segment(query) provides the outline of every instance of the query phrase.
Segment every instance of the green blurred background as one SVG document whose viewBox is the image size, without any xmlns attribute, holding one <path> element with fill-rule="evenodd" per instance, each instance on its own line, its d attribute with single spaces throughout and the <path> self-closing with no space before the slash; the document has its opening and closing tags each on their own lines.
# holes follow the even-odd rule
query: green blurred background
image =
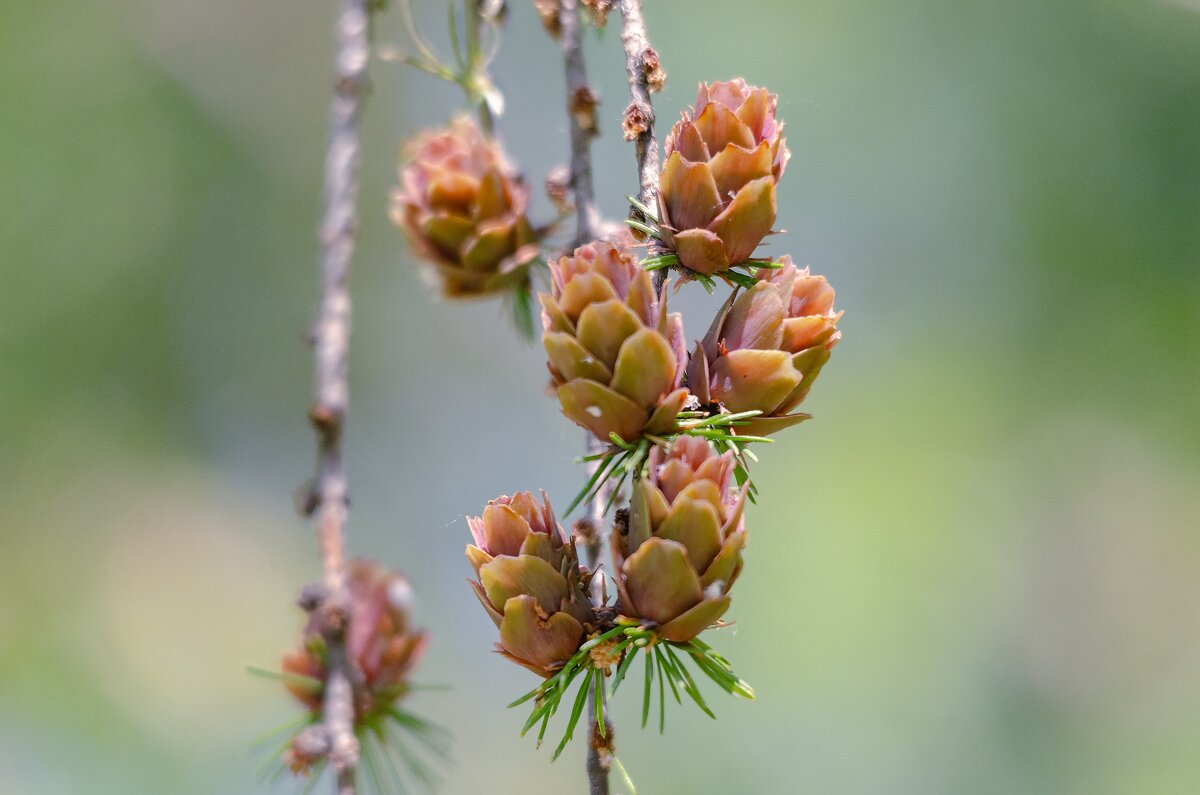
<svg viewBox="0 0 1200 795">
<path fill-rule="evenodd" d="M 716 724 L 688 707 L 671 712 L 667 737 L 636 728 L 636 694 L 620 699 L 618 750 L 643 793 L 1194 793 L 1200 785 L 1200 5 L 1194 0 L 774 0 L 651 0 L 647 23 L 671 79 L 657 102 L 664 123 L 692 101 L 696 82 L 740 75 L 778 91 L 793 157 L 780 194 L 782 236 L 770 248 L 828 275 L 838 290 L 845 337 L 807 405 L 817 418 L 763 451 L 747 572 L 735 593 L 736 627 L 715 640 L 760 693 L 756 703 L 715 698 Z M 262 793 L 250 739 L 296 714 L 275 685 L 246 675 L 245 664 L 272 666 L 299 631 L 294 593 L 318 571 L 310 527 L 293 513 L 291 493 L 311 472 L 310 353 L 301 341 L 314 304 L 315 230 L 329 85 L 332 3 L 161 0 L 51 1 L 0 7 L 0 793 Z M 490 654 L 493 629 L 465 585 L 465 517 L 498 493 L 544 486 L 561 506 L 580 485 L 580 434 L 545 396 L 540 348 L 513 342 L 498 305 L 432 302 L 384 208 L 401 139 L 453 112 L 454 88 L 377 61 L 366 135 L 352 376 L 352 548 L 406 570 L 419 594 L 418 617 L 436 636 L 418 679 L 454 689 L 420 694 L 411 705 L 458 736 L 443 792 L 581 792 L 581 747 L 555 763 L 517 735 L 523 715 L 503 705 L 532 685 L 530 674 Z M 567 156 L 560 59 L 524 0 L 515 0 L 496 75 L 508 98 L 505 143 L 534 183 Z M 617 127 L 627 97 L 616 29 L 588 41 L 589 66 L 603 103 L 598 188 L 604 210 L 616 218 L 634 187 L 633 155 Z M 698 337 L 712 305 L 693 285 L 674 302 Z M 435 39 L 444 39 L 444 3 L 418 0 L 418 15 Z M 379 42 L 400 41 L 397 16 L 380 21 Z"/>
</svg>

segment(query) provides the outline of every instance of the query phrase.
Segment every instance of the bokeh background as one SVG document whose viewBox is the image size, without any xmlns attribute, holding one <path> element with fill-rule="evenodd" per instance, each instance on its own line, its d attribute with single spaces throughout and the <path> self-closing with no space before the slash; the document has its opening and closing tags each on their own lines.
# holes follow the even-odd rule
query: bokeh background
<svg viewBox="0 0 1200 795">
<path fill-rule="evenodd" d="M 779 92 L 793 158 L 781 188 L 780 237 L 770 247 L 831 277 L 845 312 L 843 341 L 807 404 L 817 418 L 763 450 L 748 566 L 734 604 L 738 625 L 715 641 L 759 691 L 757 703 L 715 698 L 717 724 L 685 706 L 670 713 L 667 737 L 636 728 L 636 693 L 618 705 L 620 756 L 645 793 L 1194 793 L 1200 784 L 1200 8 L 1194 0 L 773 0 L 653 0 L 646 17 L 671 79 L 657 102 L 664 123 L 692 101 L 696 81 L 741 75 Z M 330 2 L 130 0 L 46 2 L 0 6 L 0 791 L 11 795 L 264 792 L 251 739 L 296 715 L 286 696 L 243 666 L 272 666 L 297 635 L 296 589 L 317 573 L 311 530 L 293 511 L 291 493 L 312 471 L 309 351 L 301 341 L 314 303 L 315 233 L 330 70 Z M 456 763 L 445 771 L 444 793 L 581 792 L 581 747 L 555 763 L 517 735 L 523 716 L 503 706 L 531 685 L 530 675 L 489 653 L 493 631 L 465 584 L 465 517 L 498 493 L 544 486 L 562 506 L 580 485 L 580 434 L 545 396 L 540 348 L 514 341 L 499 305 L 432 302 L 384 208 L 402 138 L 453 113 L 455 88 L 378 61 L 366 130 L 349 442 L 353 494 L 352 547 L 406 570 L 419 594 L 418 617 L 436 636 L 418 679 L 453 689 L 419 694 L 411 706 L 457 734 Z M 524 0 L 516 0 L 496 75 L 509 100 L 503 137 L 534 183 L 567 155 L 560 57 Z M 605 130 L 595 146 L 602 208 L 616 218 L 634 187 L 633 155 L 617 129 L 626 89 L 616 29 L 587 42 Z M 677 298 L 693 336 L 703 333 L 713 304 L 694 285 Z M 433 40 L 445 41 L 444 0 L 416 0 L 418 16 Z M 394 13 L 379 22 L 381 44 L 402 39 Z"/>
</svg>

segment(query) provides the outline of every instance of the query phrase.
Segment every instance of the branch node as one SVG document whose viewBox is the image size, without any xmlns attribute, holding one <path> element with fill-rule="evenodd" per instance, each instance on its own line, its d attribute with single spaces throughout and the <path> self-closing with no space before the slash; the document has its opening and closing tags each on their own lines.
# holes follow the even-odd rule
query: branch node
<svg viewBox="0 0 1200 795">
<path fill-rule="evenodd" d="M 564 165 L 559 165 L 550 170 L 545 180 L 545 189 L 547 196 L 557 211 L 562 215 L 573 211 L 574 207 L 570 194 L 571 186 L 571 175 L 569 169 Z"/>
<path fill-rule="evenodd" d="M 351 304 L 348 281 L 357 225 L 357 198 L 359 186 L 360 127 L 370 54 L 369 29 L 373 0 L 340 0 L 335 23 L 335 90 L 330 106 L 321 220 L 317 230 L 320 244 L 320 290 L 317 318 L 310 333 L 315 353 L 315 400 L 308 413 L 317 437 L 317 475 L 296 499 L 306 514 L 317 514 L 317 533 L 325 578 L 320 586 L 307 586 L 300 595 L 300 604 L 315 619 L 326 642 L 327 666 L 320 723 L 303 732 L 289 748 L 288 757 L 293 769 L 306 769 L 323 757 L 336 769 L 339 795 L 354 795 L 359 749 L 354 732 L 355 706 L 352 679 L 356 667 L 345 649 L 345 636 L 351 608 L 343 571 L 346 501 L 346 488 L 341 441 L 348 396 L 347 367 Z"/>
<path fill-rule="evenodd" d="M 561 36 L 562 28 L 560 18 L 559 0 L 534 0 L 534 6 L 543 27 L 552 38 L 557 39 Z"/>
<path fill-rule="evenodd" d="M 320 582 L 316 582 L 305 585 L 301 590 L 297 599 L 297 605 L 306 612 L 310 613 L 320 607 L 325 598 L 327 590 L 324 584 Z"/>
<path fill-rule="evenodd" d="M 613 525 L 613 532 L 618 534 L 623 537 L 628 535 L 629 529 L 629 524 L 630 512 L 628 508 L 620 508 L 615 513 Z"/>
<path fill-rule="evenodd" d="M 599 99 L 593 90 L 587 85 L 582 85 L 575 88 L 571 93 L 569 101 L 569 109 L 580 129 L 592 136 L 598 135 L 599 131 L 596 109 L 599 103 Z"/>
<path fill-rule="evenodd" d="M 640 55 L 641 66 L 648 89 L 652 92 L 659 92 L 663 89 L 667 75 L 661 65 L 659 55 L 653 47 L 647 45 Z"/>
<path fill-rule="evenodd" d="M 604 722 L 605 730 L 602 735 L 599 731 L 599 724 L 594 722 L 590 725 L 589 736 L 589 747 L 599 752 L 601 767 L 606 771 L 610 768 L 612 760 L 612 752 L 615 747 L 615 731 L 613 725 L 606 717 Z"/>
<path fill-rule="evenodd" d="M 634 99 L 626 108 L 622 122 L 622 129 L 624 140 L 629 141 L 634 141 L 641 135 L 651 129 L 655 119 L 652 107 L 647 103 Z"/>
<path fill-rule="evenodd" d="M 292 739 L 288 748 L 284 755 L 284 762 L 294 773 L 307 775 L 318 762 L 329 755 L 331 745 L 327 729 L 324 724 L 316 724 L 300 732 Z"/>
<path fill-rule="evenodd" d="M 340 438 L 344 416 L 344 412 L 325 403 L 318 402 L 313 404 L 308 413 L 314 428 L 322 438 L 322 443 L 327 446 L 335 444 Z"/>
<path fill-rule="evenodd" d="M 616 0 L 582 0 L 582 5 L 586 8 L 590 9 L 592 16 L 592 23 L 596 28 L 601 29 L 605 27 L 607 22 L 607 17 L 613 6 L 616 5 Z"/>
<path fill-rule="evenodd" d="M 626 56 L 626 68 L 631 100 L 623 121 L 623 132 L 626 140 L 634 141 L 639 183 L 638 199 L 645 205 L 653 206 L 657 200 L 658 184 L 658 143 L 654 134 L 655 119 L 650 94 L 662 89 L 666 75 L 657 52 L 650 44 L 646 35 L 640 0 L 620 0 L 620 7 L 624 21 L 621 37 Z M 656 273 L 656 283 L 665 277 L 665 272 Z"/>
<path fill-rule="evenodd" d="M 315 515 L 321 501 L 317 486 L 316 478 L 309 478 L 294 491 L 293 496 L 294 507 L 297 513 L 306 518 L 310 518 Z"/>
<path fill-rule="evenodd" d="M 319 607 L 320 611 L 322 633 L 328 642 L 339 643 L 343 641 L 350 619 L 351 610 L 348 597 L 343 591 L 335 591 L 331 593 L 326 591 Z"/>
<path fill-rule="evenodd" d="M 571 247 L 576 248 L 596 238 L 600 224 L 594 197 L 590 148 L 590 139 L 599 131 L 596 116 L 597 97 L 588 85 L 581 36 L 578 0 L 559 0 L 560 45 L 563 53 L 566 84 L 568 117 L 570 122 L 571 184 L 574 192 L 576 209 L 576 233 Z"/>
<path fill-rule="evenodd" d="M 608 779 L 614 756 L 614 731 L 611 723 L 605 717 L 603 735 L 599 730 L 600 726 L 598 722 L 592 721 L 589 726 L 587 768 L 589 775 L 589 795 L 609 795 L 609 784 Z"/>
<path fill-rule="evenodd" d="M 595 542 L 597 538 L 597 528 L 593 520 L 589 517 L 583 517 L 576 520 L 572 526 L 573 534 L 579 543 L 589 546 Z"/>
</svg>

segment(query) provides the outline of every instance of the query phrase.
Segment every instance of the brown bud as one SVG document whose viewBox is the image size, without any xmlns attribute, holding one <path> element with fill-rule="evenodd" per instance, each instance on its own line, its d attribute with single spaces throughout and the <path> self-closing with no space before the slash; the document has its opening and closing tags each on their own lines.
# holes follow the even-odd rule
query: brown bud
<svg viewBox="0 0 1200 795">
<path fill-rule="evenodd" d="M 569 103 L 569 109 L 581 129 L 590 134 L 598 134 L 598 126 L 596 110 L 599 103 L 598 97 L 592 89 L 586 85 L 579 87 L 572 92 Z"/>
<path fill-rule="evenodd" d="M 557 38 L 561 35 L 560 6 L 559 0 L 534 0 L 535 9 L 544 28 L 553 38 Z"/>
<path fill-rule="evenodd" d="M 652 92 L 658 92 L 662 90 L 665 84 L 666 74 L 661 65 L 659 56 L 653 47 L 648 47 L 641 53 L 641 60 L 648 88 Z"/>
<path fill-rule="evenodd" d="M 615 5 L 615 0 L 582 0 L 581 3 L 584 7 L 591 10 L 593 24 L 598 28 L 603 28 L 606 26 L 608 14 Z"/>
<path fill-rule="evenodd" d="M 290 770 L 298 775 L 308 775 L 314 766 L 325 758 L 328 754 L 330 745 L 327 731 L 323 725 L 316 725 L 309 728 L 299 733 L 293 738 L 284 754 L 284 762 Z"/>
<path fill-rule="evenodd" d="M 585 545 L 591 544 L 596 539 L 597 533 L 595 524 L 590 517 L 582 517 L 575 521 L 572 527 L 572 533 L 574 537 Z"/>
<path fill-rule="evenodd" d="M 654 119 L 653 109 L 647 104 L 634 99 L 625 110 L 622 122 L 623 137 L 627 141 L 632 141 L 648 130 Z"/>
<path fill-rule="evenodd" d="M 611 766 L 613 759 L 614 737 L 614 729 L 611 722 L 606 717 L 604 724 L 604 731 L 601 733 L 599 723 L 591 723 L 589 729 L 589 747 L 596 750 L 599 763 L 602 770 L 607 771 Z"/>
<path fill-rule="evenodd" d="M 560 213 L 567 214 L 574 208 L 570 196 L 571 178 L 569 169 L 564 165 L 558 165 L 549 172 L 545 181 L 545 191 L 552 204 Z"/>
</svg>

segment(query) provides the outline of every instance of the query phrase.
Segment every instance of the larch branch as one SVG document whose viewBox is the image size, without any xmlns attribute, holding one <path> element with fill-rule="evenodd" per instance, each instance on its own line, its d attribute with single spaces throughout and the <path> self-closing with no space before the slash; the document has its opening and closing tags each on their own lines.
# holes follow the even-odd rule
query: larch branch
<svg viewBox="0 0 1200 795">
<path fill-rule="evenodd" d="M 598 131 L 596 109 L 597 97 L 588 84 L 582 46 L 582 34 L 578 0 L 559 0 L 559 36 L 564 58 L 571 155 L 570 162 L 570 181 L 575 201 L 577 227 L 572 247 L 582 246 L 596 238 L 600 222 L 595 204 L 591 155 L 591 139 Z M 593 572 L 599 565 L 604 535 L 604 515 L 607 496 L 603 487 L 595 497 L 590 507 L 591 532 L 584 542 L 585 565 Z M 586 765 L 590 795 L 609 795 L 608 771 L 611 755 L 602 753 L 595 743 L 589 741 Z M 599 735 L 595 717 L 594 690 L 588 693 L 589 739 Z M 600 594 L 593 587 L 592 600 L 595 607 L 603 607 Z M 588 453 L 593 452 L 599 443 L 589 435 L 587 445 Z"/>
<path fill-rule="evenodd" d="M 639 202 L 652 208 L 657 200 L 659 164 L 658 144 L 654 131 L 655 116 L 651 96 L 652 91 L 661 90 L 665 76 L 657 53 L 648 41 L 642 14 L 641 0 L 620 0 L 619 5 L 623 20 L 621 37 L 626 57 L 626 66 L 631 98 L 623 120 L 623 132 L 626 140 L 634 141 L 639 183 Z"/>
<path fill-rule="evenodd" d="M 320 256 L 320 290 L 318 312 L 312 333 L 315 367 L 315 401 L 309 413 L 317 435 L 317 470 L 312 496 L 322 568 L 321 598 L 314 608 L 319 614 L 327 647 L 327 678 L 324 689 L 323 726 L 328 758 L 336 772 L 337 795 L 353 795 L 360 748 L 354 732 L 354 685 L 359 677 L 345 651 L 345 633 L 351 613 L 344 572 L 347 511 L 347 483 L 343 453 L 343 434 L 349 402 L 348 355 L 351 324 L 351 302 L 348 281 L 357 225 L 360 149 L 360 124 L 366 88 L 369 57 L 369 0 L 341 0 L 335 23 L 335 86 L 330 108 L 328 140 L 324 168 L 323 208 L 319 230 Z"/>
<path fill-rule="evenodd" d="M 596 238 L 599 222 L 595 202 L 591 156 L 591 139 L 598 131 L 596 112 L 597 96 L 588 84 L 582 46 L 582 32 L 577 0 L 561 0 L 559 8 L 560 40 L 564 57 L 571 154 L 570 164 L 571 184 L 575 199 L 577 223 L 574 247 L 583 245 Z"/>
<path fill-rule="evenodd" d="M 659 148 L 654 129 L 655 117 L 651 96 L 652 92 L 661 90 L 666 77 L 657 52 L 651 45 L 646 33 L 641 0 L 620 0 L 619 5 L 623 23 L 621 37 L 626 57 L 626 66 L 631 98 L 624 115 L 622 127 L 625 139 L 634 142 L 639 185 L 638 199 L 641 204 L 652 209 L 657 206 L 659 187 Z M 654 271 L 654 282 L 656 293 L 661 295 L 667 274 L 666 268 Z M 631 217 L 647 223 L 652 220 L 643 217 L 640 210 L 631 207 Z"/>
</svg>

